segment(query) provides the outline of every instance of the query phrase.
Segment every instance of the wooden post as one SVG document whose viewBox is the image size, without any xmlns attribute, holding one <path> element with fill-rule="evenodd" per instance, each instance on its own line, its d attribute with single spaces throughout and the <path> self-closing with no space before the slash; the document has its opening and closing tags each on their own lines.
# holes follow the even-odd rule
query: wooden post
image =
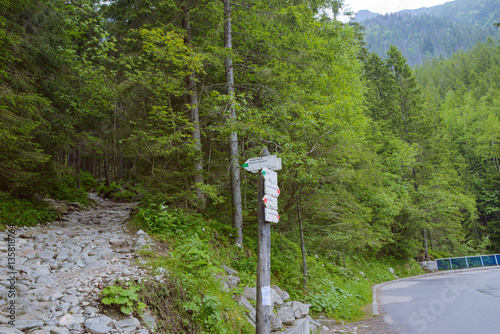
<svg viewBox="0 0 500 334">
<path fill-rule="evenodd" d="M 271 303 L 270 282 L 270 258 L 271 234 L 270 223 L 266 222 L 264 210 L 265 206 L 263 200 L 264 194 L 264 184 L 265 180 L 261 171 L 259 177 L 258 204 L 258 254 L 257 277 L 257 287 L 256 295 L 257 299 L 256 312 L 256 334 L 269 334 L 271 329 L 270 322 Z"/>
<path fill-rule="evenodd" d="M 280 193 L 277 182 L 277 170 L 281 170 L 281 158 L 271 155 L 265 147 L 258 158 L 249 159 L 241 166 L 248 171 L 254 173 L 259 173 L 258 206 L 258 247 L 257 280 L 256 297 L 257 301 L 256 310 L 256 334 L 269 334 L 271 330 L 271 310 L 272 306 L 271 299 L 270 272 L 271 222 L 278 223 L 279 219 L 278 208 L 278 197 Z"/>
</svg>

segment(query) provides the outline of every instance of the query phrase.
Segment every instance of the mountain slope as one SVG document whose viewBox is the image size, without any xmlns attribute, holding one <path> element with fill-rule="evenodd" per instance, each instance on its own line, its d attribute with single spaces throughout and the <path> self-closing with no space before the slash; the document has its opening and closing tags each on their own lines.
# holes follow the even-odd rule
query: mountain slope
<svg viewBox="0 0 500 334">
<path fill-rule="evenodd" d="M 408 59 L 408 63 L 412 66 L 420 64 L 426 59 L 438 56 L 447 58 L 460 49 L 468 49 L 472 47 L 478 42 L 485 42 L 490 35 L 496 39 L 500 37 L 500 29 L 493 27 L 493 23 L 500 20 L 500 3 L 496 0 L 456 0 L 435 7 L 401 11 L 397 13 L 377 16 L 370 19 L 363 20 L 361 24 L 366 28 L 366 41 L 368 49 L 384 57 L 391 44 L 396 45 Z M 360 21 L 369 15 L 357 15 L 355 19 Z"/>
</svg>

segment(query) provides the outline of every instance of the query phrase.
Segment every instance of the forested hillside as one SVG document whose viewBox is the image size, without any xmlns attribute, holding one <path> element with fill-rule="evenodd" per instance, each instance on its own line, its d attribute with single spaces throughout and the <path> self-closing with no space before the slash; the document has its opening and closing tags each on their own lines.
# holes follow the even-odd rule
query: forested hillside
<svg viewBox="0 0 500 334">
<path fill-rule="evenodd" d="M 457 53 L 447 60 L 435 59 L 426 63 L 416 71 L 418 80 L 424 88 L 424 95 L 429 108 L 438 110 L 445 124 L 445 136 L 451 141 L 454 152 L 460 159 L 456 161 L 456 166 L 463 178 L 465 187 L 473 194 L 477 201 L 478 213 L 478 218 L 476 223 L 470 226 L 470 234 L 489 236 L 491 243 L 490 249 L 496 252 L 500 251 L 499 216 L 500 208 L 499 177 L 500 166 L 499 162 L 498 139 L 500 127 L 499 116 L 500 108 L 500 51 L 498 47 L 498 43 L 490 39 L 486 44 L 478 44 L 469 52 L 461 52 Z"/>
<path fill-rule="evenodd" d="M 421 64 L 427 59 L 438 56 L 446 58 L 461 49 L 466 50 L 472 48 L 476 42 L 485 42 L 488 36 L 499 37 L 500 32 L 492 26 L 500 15 L 500 4 L 494 0 L 473 1 L 469 0 L 454 0 L 438 6 L 413 10 L 406 10 L 391 14 L 381 15 L 375 17 L 364 15 L 357 15 L 356 19 L 366 28 L 366 41 L 368 49 L 384 57 L 386 51 L 392 43 L 397 46 L 408 59 L 408 63 L 412 66 Z"/>
<path fill-rule="evenodd" d="M 95 190 L 105 197 L 141 202 L 137 220 L 168 245 L 191 245 L 201 262 L 185 264 L 193 280 L 198 265 L 208 269 L 210 255 L 219 254 L 222 240 L 242 246 L 231 258 L 238 270 L 254 273 L 257 223 L 257 176 L 240 169 L 245 159 L 257 157 L 264 147 L 281 158 L 284 165 L 278 176 L 280 190 L 280 223 L 272 225 L 272 277 L 294 295 L 308 298 L 317 312 L 353 317 L 338 301 L 345 292 L 332 284 L 369 284 L 352 282 L 359 272 L 346 269 L 350 262 L 365 264 L 366 259 L 408 259 L 473 254 L 500 249 L 499 139 L 500 77 L 500 52 L 496 38 L 477 46 L 470 52 L 461 51 L 447 60 L 433 59 L 414 72 L 395 39 L 380 31 L 376 34 L 390 38 L 382 57 L 364 48 L 362 32 L 357 25 L 344 24 L 320 13 L 332 6 L 332 1 L 201 1 L 113 0 L 101 5 L 99 1 L 26 0 L 20 3 L 3 1 L 0 5 L 0 223 L 21 225 L 43 223 L 55 217 L 41 199 L 47 197 L 86 203 L 86 191 Z M 423 38 L 431 55 L 436 55 L 441 43 L 436 38 L 441 20 L 421 15 L 409 21 L 399 16 L 385 16 L 383 20 L 425 23 L 430 34 Z M 468 31 L 449 23 L 446 38 L 451 44 L 466 37 L 476 45 L 480 30 Z M 215 234 L 205 233 L 206 240 L 199 240 L 199 226 L 216 229 Z M 303 266 L 299 234 L 305 234 L 302 244 L 308 264 Z M 354 292 L 349 297 L 354 304 L 368 301 Z M 335 308 L 320 298 L 336 300 Z M 327 277 L 330 295 L 324 296 Z M 372 282 L 386 279 L 381 273 Z M 454 48 L 445 49 L 449 57 Z"/>
</svg>

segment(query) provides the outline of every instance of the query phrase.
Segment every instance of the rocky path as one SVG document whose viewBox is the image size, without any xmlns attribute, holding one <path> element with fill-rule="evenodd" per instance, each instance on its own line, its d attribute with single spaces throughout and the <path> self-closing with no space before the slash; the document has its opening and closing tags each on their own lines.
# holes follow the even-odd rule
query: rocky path
<svg viewBox="0 0 500 334">
<path fill-rule="evenodd" d="M 140 324 L 138 319 L 131 317 L 112 318 L 104 314 L 99 301 L 99 294 L 104 286 L 111 285 L 115 279 L 129 280 L 142 278 L 147 273 L 136 265 L 136 258 L 133 250 L 144 246 L 146 237 L 141 230 L 135 235 L 125 225 L 135 204 L 103 201 L 94 196 L 96 204 L 94 208 L 71 212 L 58 221 L 48 224 L 25 228 L 14 227 L 10 234 L 8 230 L 0 232 L 0 334 L 23 333 L 49 334 L 120 333 L 149 333 L 148 329 Z"/>
</svg>

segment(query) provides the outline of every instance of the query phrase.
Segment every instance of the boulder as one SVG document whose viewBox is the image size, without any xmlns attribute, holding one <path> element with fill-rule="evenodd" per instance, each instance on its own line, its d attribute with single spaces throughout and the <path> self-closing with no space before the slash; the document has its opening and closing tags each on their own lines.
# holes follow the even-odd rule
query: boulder
<svg viewBox="0 0 500 334">
<path fill-rule="evenodd" d="M 245 287 L 242 295 L 247 299 L 250 300 L 256 300 L 256 288 L 254 287 Z"/>
<path fill-rule="evenodd" d="M 285 303 L 285 306 L 291 307 L 293 311 L 294 317 L 297 319 L 303 318 L 308 315 L 310 306 L 312 305 L 308 304 L 304 304 L 300 302 L 296 301 L 291 301 L 293 302 L 289 302 Z"/>
<path fill-rule="evenodd" d="M 84 323 L 84 325 L 88 332 L 92 334 L 105 334 L 109 333 L 112 329 L 112 328 L 108 326 L 111 322 L 112 324 L 112 319 L 106 316 L 103 316 L 94 318 L 87 319 Z"/>
<path fill-rule="evenodd" d="M 234 276 L 238 275 L 238 272 L 235 270 L 230 268 L 223 264 L 222 267 L 226 273 L 226 274 Z"/>
<path fill-rule="evenodd" d="M 292 325 L 295 320 L 295 319 L 292 307 L 285 307 L 287 306 L 283 307 L 277 312 L 276 317 L 280 319 L 281 320 L 283 324 L 288 326 Z"/>
<path fill-rule="evenodd" d="M 273 308 L 275 304 L 279 306 L 282 306 L 284 303 L 282 299 L 278 293 L 277 293 L 275 289 L 271 289 L 271 301 L 273 306 Z"/>
<path fill-rule="evenodd" d="M 247 309 L 248 311 L 248 316 L 253 323 L 254 325 L 256 321 L 256 311 L 254 307 L 249 303 L 247 298 L 243 296 L 235 296 L 234 299 L 239 305 Z"/>
<path fill-rule="evenodd" d="M 270 315 L 271 329 L 273 331 L 280 331 L 284 327 L 282 323 L 281 319 L 277 318 L 272 311 Z"/>
<path fill-rule="evenodd" d="M 52 207 L 56 212 L 60 218 L 63 214 L 65 214 L 69 213 L 69 209 L 68 205 L 62 202 L 54 202 L 53 204 L 52 202 Z"/>
<path fill-rule="evenodd" d="M 290 299 L 290 298 L 289 294 L 285 291 L 284 291 L 280 288 L 277 286 L 275 285 L 270 287 L 275 290 L 278 295 L 279 295 L 282 300 L 282 301 L 286 301 L 286 300 Z"/>
</svg>

